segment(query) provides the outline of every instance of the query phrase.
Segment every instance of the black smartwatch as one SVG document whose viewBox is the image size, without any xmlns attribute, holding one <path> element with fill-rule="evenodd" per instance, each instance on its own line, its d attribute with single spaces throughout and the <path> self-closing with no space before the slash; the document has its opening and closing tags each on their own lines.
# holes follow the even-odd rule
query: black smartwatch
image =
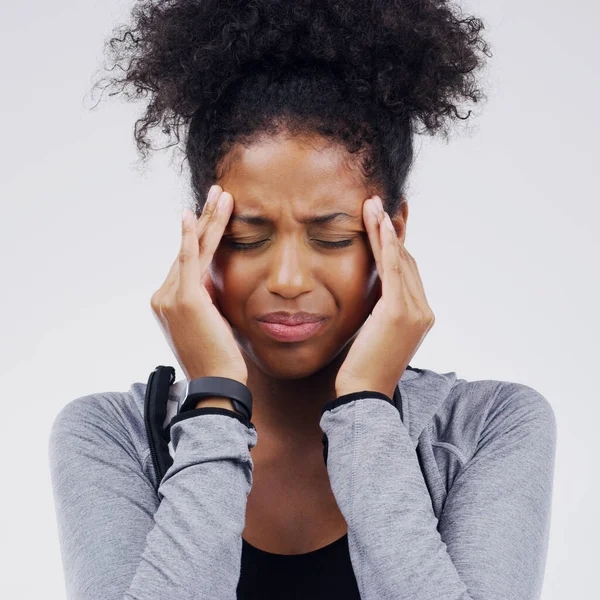
<svg viewBox="0 0 600 600">
<path fill-rule="evenodd" d="M 187 384 L 186 391 L 183 402 L 180 405 L 178 413 L 194 409 L 199 400 L 206 397 L 224 397 L 231 400 L 235 409 L 251 421 L 252 414 L 252 395 L 250 390 L 247 386 L 236 380 L 223 377 L 214 377 L 210 376 L 190 380 Z"/>
</svg>

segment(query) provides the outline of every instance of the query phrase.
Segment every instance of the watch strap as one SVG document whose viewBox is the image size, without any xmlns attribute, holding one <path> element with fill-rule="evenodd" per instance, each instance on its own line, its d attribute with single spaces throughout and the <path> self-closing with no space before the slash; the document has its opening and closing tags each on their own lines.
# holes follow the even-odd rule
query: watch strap
<svg viewBox="0 0 600 600">
<path fill-rule="evenodd" d="M 184 412 L 195 409 L 198 401 L 206 397 L 223 397 L 231 400 L 236 410 L 250 420 L 252 416 L 252 395 L 250 390 L 247 386 L 236 380 L 230 378 L 209 376 L 193 379 L 188 381 L 183 402 L 180 401 L 178 413 Z"/>
</svg>

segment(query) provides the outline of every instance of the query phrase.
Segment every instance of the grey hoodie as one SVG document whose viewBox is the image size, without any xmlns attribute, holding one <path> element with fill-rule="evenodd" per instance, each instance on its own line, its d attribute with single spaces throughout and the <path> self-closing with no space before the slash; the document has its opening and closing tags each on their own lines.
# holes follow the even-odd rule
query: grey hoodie
<svg viewBox="0 0 600 600">
<path fill-rule="evenodd" d="M 327 441 L 326 463 L 333 494 L 347 524 L 350 556 L 362 600 L 534 600 L 540 599 L 549 537 L 557 425 L 552 407 L 545 397 L 527 385 L 505 381 L 457 379 L 455 372 L 443 373 L 409 367 L 399 380 L 400 405 L 385 396 L 366 392 L 346 395 L 325 404 L 320 422 Z M 69 600 L 232 600 L 236 598 L 247 498 L 251 489 L 253 466 L 250 451 L 260 439 L 259 432 L 243 416 L 221 409 L 202 409 L 177 414 L 187 383 L 185 379 L 171 385 L 165 425 L 171 422 L 171 466 L 160 482 L 156 480 L 144 425 L 145 383 L 133 383 L 128 391 L 90 394 L 67 402 L 55 419 L 49 437 L 49 460 L 67 594 Z"/>
</svg>

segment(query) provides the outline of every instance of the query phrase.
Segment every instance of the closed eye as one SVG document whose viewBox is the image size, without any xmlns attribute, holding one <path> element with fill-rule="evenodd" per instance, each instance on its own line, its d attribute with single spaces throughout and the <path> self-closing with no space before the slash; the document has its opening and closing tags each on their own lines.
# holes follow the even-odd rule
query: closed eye
<svg viewBox="0 0 600 600">
<path fill-rule="evenodd" d="M 232 240 L 229 240 L 229 244 L 234 250 L 245 251 L 257 248 L 263 244 L 268 240 L 262 240 L 257 242 L 249 243 L 236 242 Z M 326 248 L 340 248 L 347 247 L 353 244 L 355 240 L 349 239 L 343 240 L 332 242 L 321 240 L 315 240 L 318 244 Z"/>
</svg>

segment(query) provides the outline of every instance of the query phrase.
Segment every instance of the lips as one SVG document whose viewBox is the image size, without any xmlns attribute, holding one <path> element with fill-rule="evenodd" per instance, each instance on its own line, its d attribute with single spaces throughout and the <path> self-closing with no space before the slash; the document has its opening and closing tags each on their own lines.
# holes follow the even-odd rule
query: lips
<svg viewBox="0 0 600 600">
<path fill-rule="evenodd" d="M 309 323 L 317 323 L 322 321 L 327 318 L 326 316 L 313 313 L 302 312 L 294 313 L 289 313 L 282 311 L 264 314 L 258 317 L 259 322 L 272 323 L 290 326 L 297 326 Z"/>
<path fill-rule="evenodd" d="M 262 320 L 258 320 L 259 325 L 263 331 L 270 337 L 278 341 L 285 342 L 300 342 L 306 340 L 314 335 L 322 328 L 327 319 L 319 319 L 321 320 L 309 322 L 305 321 L 295 325 L 288 325 L 283 323 L 267 322 Z"/>
</svg>

